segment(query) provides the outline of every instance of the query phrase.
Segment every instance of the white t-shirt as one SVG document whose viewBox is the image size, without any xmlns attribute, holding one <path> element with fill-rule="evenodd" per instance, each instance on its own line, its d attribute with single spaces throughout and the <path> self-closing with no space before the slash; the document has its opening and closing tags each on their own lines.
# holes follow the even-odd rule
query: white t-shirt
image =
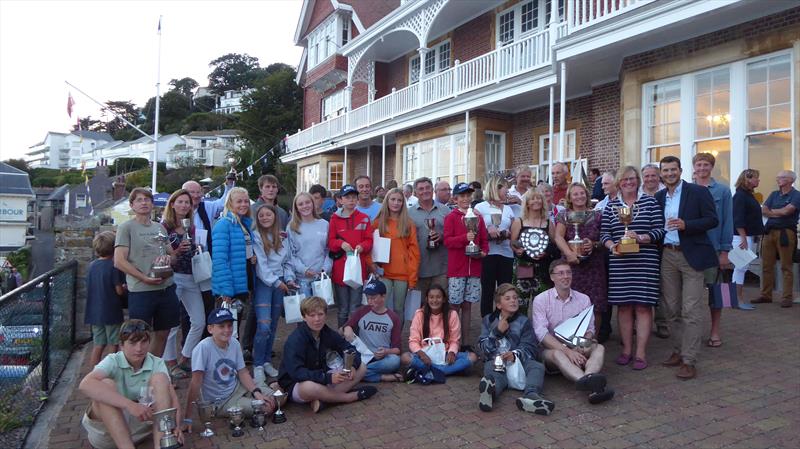
<svg viewBox="0 0 800 449">
<path fill-rule="evenodd" d="M 232 337 L 226 349 L 221 348 L 214 343 L 213 337 L 209 336 L 199 342 L 192 352 L 192 371 L 200 371 L 205 372 L 201 389 L 202 398 L 208 401 L 225 400 L 232 395 L 238 384 L 238 371 L 245 367 L 242 350 L 239 341 Z"/>
<path fill-rule="evenodd" d="M 503 206 L 502 210 L 493 206 L 487 201 L 483 201 L 475 206 L 472 210 L 481 215 L 488 231 L 492 227 L 491 214 L 501 214 L 501 221 L 498 230 L 510 231 L 511 225 L 515 217 L 514 213 L 510 207 L 506 205 Z M 489 255 L 499 255 L 513 259 L 513 252 L 511 248 L 509 238 L 499 242 L 489 240 Z"/>
</svg>

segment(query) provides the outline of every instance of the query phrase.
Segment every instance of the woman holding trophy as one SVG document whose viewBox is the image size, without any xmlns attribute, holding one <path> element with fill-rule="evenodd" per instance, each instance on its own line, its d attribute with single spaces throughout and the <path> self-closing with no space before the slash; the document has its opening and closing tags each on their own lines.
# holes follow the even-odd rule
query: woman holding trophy
<svg viewBox="0 0 800 449">
<path fill-rule="evenodd" d="M 605 255 L 600 244 L 600 235 L 601 215 L 593 210 L 590 205 L 590 194 L 588 190 L 583 184 L 575 182 L 568 187 L 566 195 L 566 210 L 558 212 L 554 239 L 563 256 L 572 267 L 573 276 L 572 285 L 573 289 L 590 297 L 591 302 L 594 306 L 595 325 L 598 329 L 602 320 L 602 313 L 607 309 L 607 281 L 605 263 Z"/>
<path fill-rule="evenodd" d="M 638 193 L 641 180 L 638 170 L 629 165 L 618 172 L 615 183 L 620 193 L 616 199 L 610 201 L 602 213 L 601 241 L 610 252 L 608 297 L 610 304 L 618 306 L 618 321 L 623 347 L 622 352 L 615 362 L 620 365 L 627 365 L 633 361 L 632 369 L 641 370 L 647 368 L 646 347 L 651 332 L 653 308 L 657 303 L 660 295 L 660 256 L 657 244 L 665 235 L 663 214 L 654 197 Z M 633 352 L 633 331 L 634 313 L 636 326 L 636 348 Z"/>
</svg>

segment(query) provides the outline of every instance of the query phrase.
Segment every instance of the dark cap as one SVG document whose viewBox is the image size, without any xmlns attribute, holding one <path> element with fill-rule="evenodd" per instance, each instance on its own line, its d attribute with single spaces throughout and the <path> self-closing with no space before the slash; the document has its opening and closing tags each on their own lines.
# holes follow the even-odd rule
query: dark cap
<svg viewBox="0 0 800 449">
<path fill-rule="evenodd" d="M 453 194 L 457 195 L 463 193 L 470 193 L 474 192 L 474 189 L 470 187 L 467 183 L 462 182 L 456 184 L 453 189 Z"/>
<path fill-rule="evenodd" d="M 368 296 L 377 295 L 381 295 L 386 294 L 387 291 L 384 283 L 378 280 L 373 280 L 366 285 L 363 290 L 363 293 Z"/>
<path fill-rule="evenodd" d="M 223 308 L 216 308 L 210 312 L 207 318 L 207 324 L 210 325 L 215 324 L 219 324 L 228 321 L 234 321 L 234 318 L 230 310 Z"/>
<path fill-rule="evenodd" d="M 350 194 L 358 194 L 358 190 L 352 185 L 350 184 L 346 184 L 340 189 L 339 194 L 343 197 Z"/>
</svg>

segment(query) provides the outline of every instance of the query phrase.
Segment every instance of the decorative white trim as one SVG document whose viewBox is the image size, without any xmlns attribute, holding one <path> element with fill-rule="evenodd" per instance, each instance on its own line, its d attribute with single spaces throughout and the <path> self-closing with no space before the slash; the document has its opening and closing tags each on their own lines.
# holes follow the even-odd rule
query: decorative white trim
<svg viewBox="0 0 800 449">
<path fill-rule="evenodd" d="M 406 30 L 412 32 L 418 38 L 420 47 L 426 47 L 429 33 L 431 25 L 441 10 L 449 0 L 434 0 L 433 2 L 416 12 L 415 14 L 408 17 L 394 27 L 393 31 Z"/>
</svg>

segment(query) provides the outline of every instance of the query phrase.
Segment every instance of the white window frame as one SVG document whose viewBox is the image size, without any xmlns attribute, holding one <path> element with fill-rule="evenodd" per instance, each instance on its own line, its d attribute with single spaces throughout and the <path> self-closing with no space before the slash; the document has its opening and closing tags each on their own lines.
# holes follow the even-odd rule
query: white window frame
<svg viewBox="0 0 800 449">
<path fill-rule="evenodd" d="M 346 90 L 344 89 L 332 93 L 321 100 L 321 122 L 342 115 L 345 111 L 346 107 L 345 103 L 346 97 Z"/>
<path fill-rule="evenodd" d="M 430 54 L 434 62 L 434 71 L 428 72 L 424 63 L 421 63 L 419 54 L 415 55 L 409 59 L 409 85 L 413 84 L 419 81 L 420 75 L 419 71 L 425 70 L 424 77 L 429 77 L 446 70 L 452 66 L 452 47 L 451 40 L 448 39 L 433 46 L 426 55 L 426 59 Z M 443 61 L 442 56 L 446 47 L 449 55 L 447 61 Z M 415 70 L 415 65 L 418 65 L 417 70 Z"/>
<path fill-rule="evenodd" d="M 530 0 L 520 2 L 496 14 L 495 38 L 496 46 L 499 47 L 505 46 L 545 29 L 550 21 L 550 17 L 546 14 L 552 0 Z M 533 4 L 536 9 L 536 25 L 522 33 L 522 12 L 523 6 Z M 511 39 L 506 41 L 501 41 L 501 19 L 513 11 Z M 558 0 L 559 18 L 563 18 L 564 6 L 564 0 Z"/>
<path fill-rule="evenodd" d="M 327 186 L 328 190 L 340 190 L 345 183 L 344 166 L 344 161 L 329 161 L 327 165 Z M 333 167 L 340 167 L 341 175 L 341 185 L 338 187 L 333 186 L 331 182 L 332 181 Z"/>
<path fill-rule="evenodd" d="M 352 28 L 350 25 L 351 16 L 344 14 L 332 14 L 307 35 L 306 39 L 308 51 L 307 66 L 308 71 L 319 65 L 332 56 L 340 52 L 341 47 L 352 39 Z M 345 32 L 347 37 L 346 42 L 344 38 Z"/>
<path fill-rule="evenodd" d="M 730 71 L 730 89 L 729 112 L 731 119 L 729 128 L 731 188 L 737 175 L 748 166 L 748 136 L 791 132 L 791 149 L 795 148 L 797 139 L 795 125 L 795 97 L 797 93 L 795 89 L 795 61 L 791 49 L 776 52 L 740 60 L 734 62 L 647 83 L 642 85 L 642 111 L 648 111 L 650 106 L 647 93 L 650 86 L 675 79 L 680 80 L 681 86 L 680 139 L 681 161 L 690 161 L 696 151 L 695 126 L 694 118 L 696 114 L 694 80 L 696 75 L 709 71 L 718 70 L 727 67 Z M 748 132 L 747 113 L 747 65 L 753 63 L 781 56 L 790 55 L 790 127 L 756 132 Z M 650 148 L 648 139 L 649 113 L 643 113 L 641 128 L 641 161 L 648 161 Z M 683 179 L 690 181 L 692 172 L 684 162 Z M 797 167 L 798 155 L 792 150 L 791 167 Z"/>
<path fill-rule="evenodd" d="M 87 207 L 87 194 L 81 193 L 76 193 L 75 198 L 75 207 L 78 208 Z"/>
<path fill-rule="evenodd" d="M 539 135 L 539 157 L 538 170 L 541 172 L 536 175 L 541 179 L 546 179 L 549 183 L 550 175 L 550 158 L 544 153 L 547 151 L 558 151 L 558 140 L 560 136 L 560 132 L 554 131 L 553 136 L 555 143 L 554 149 L 549 147 L 549 132 L 544 134 Z M 577 156 L 577 134 L 576 129 L 567 129 L 564 133 L 567 144 L 565 147 L 565 156 L 563 160 L 559 161 L 556 154 L 552 156 L 552 163 L 563 162 L 571 162 L 575 160 Z M 573 144 L 569 145 L 570 141 Z"/>
<path fill-rule="evenodd" d="M 505 155 L 506 151 L 506 132 L 492 131 L 487 130 L 485 133 L 486 138 L 484 146 L 484 153 L 485 169 L 487 173 L 501 171 L 506 169 Z M 489 167 L 489 152 L 487 146 L 489 136 L 495 137 L 499 137 L 499 146 L 497 149 L 497 153 L 498 167 Z"/>
<path fill-rule="evenodd" d="M 310 188 L 310 186 L 319 183 L 319 163 L 313 163 L 300 167 L 298 171 L 300 175 L 299 184 L 300 191 L 304 191 L 307 192 Z"/>
<path fill-rule="evenodd" d="M 447 180 L 453 186 L 458 176 L 466 178 L 469 167 L 469 153 L 468 149 L 465 151 L 464 172 L 455 173 L 456 162 L 455 157 L 456 143 L 459 138 L 464 138 L 464 133 L 455 133 L 457 134 L 448 135 L 407 144 L 403 146 L 402 161 L 402 174 L 403 184 L 412 183 L 416 179 L 423 176 L 426 176 L 435 181 L 441 176 L 438 172 L 439 152 L 439 144 L 441 140 L 446 140 L 449 150 L 448 159 L 449 157 Z M 418 154 L 411 159 L 414 166 L 411 174 L 408 169 L 409 152 L 418 153 L 422 145 L 428 143 L 433 143 L 433 156 L 431 159 L 431 167 L 420 167 L 419 164 L 420 159 Z"/>
</svg>

